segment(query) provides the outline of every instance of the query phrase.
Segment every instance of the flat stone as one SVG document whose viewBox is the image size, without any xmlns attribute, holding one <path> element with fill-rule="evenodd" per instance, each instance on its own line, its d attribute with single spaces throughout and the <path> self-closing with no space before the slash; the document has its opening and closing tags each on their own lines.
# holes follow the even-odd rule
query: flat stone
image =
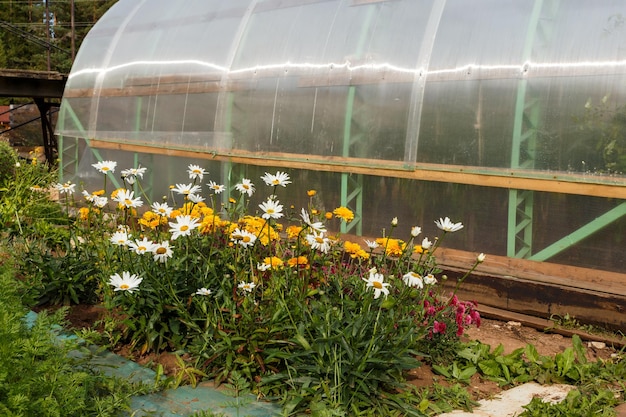
<svg viewBox="0 0 626 417">
<path fill-rule="evenodd" d="M 574 386 L 558 384 L 552 385 L 542 385 L 535 383 L 527 383 L 505 391 L 501 392 L 496 398 L 483 400 L 479 401 L 479 406 L 475 408 L 473 412 L 459 411 L 455 411 L 448 413 L 440 414 L 438 417 L 513 417 L 518 415 L 524 411 L 523 406 L 527 405 L 536 397 L 541 397 L 545 402 L 558 403 L 565 399 L 569 391 L 575 388 Z"/>
</svg>

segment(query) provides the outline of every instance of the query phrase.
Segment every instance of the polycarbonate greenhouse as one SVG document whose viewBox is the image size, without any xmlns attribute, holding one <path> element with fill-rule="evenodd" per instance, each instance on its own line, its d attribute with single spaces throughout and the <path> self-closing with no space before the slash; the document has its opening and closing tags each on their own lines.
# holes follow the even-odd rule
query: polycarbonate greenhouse
<svg viewBox="0 0 626 417">
<path fill-rule="evenodd" d="M 397 215 L 401 234 L 415 224 L 423 227 L 423 236 L 435 236 L 434 220 L 446 216 L 465 225 L 463 232 L 446 237 L 445 263 L 484 252 L 492 262 L 489 272 L 504 277 L 557 277 L 581 288 L 609 287 L 613 294 L 626 295 L 626 4 L 623 0 L 227 0 L 121 0 L 96 24 L 83 43 L 68 79 L 57 126 L 64 179 L 97 188 L 102 180 L 91 165 L 100 160 L 116 160 L 121 169 L 140 165 L 149 169 L 143 185 L 155 200 L 166 194 L 170 184 L 187 182 L 186 165 L 195 162 L 208 170 L 210 179 L 231 187 L 244 176 L 262 187 L 261 174 L 278 170 L 289 172 L 294 183 L 278 196 L 297 210 L 310 204 L 306 190 L 316 189 L 315 204 L 326 211 L 344 204 L 356 212 L 356 219 L 341 232 L 366 237 L 377 237 Z"/>
</svg>

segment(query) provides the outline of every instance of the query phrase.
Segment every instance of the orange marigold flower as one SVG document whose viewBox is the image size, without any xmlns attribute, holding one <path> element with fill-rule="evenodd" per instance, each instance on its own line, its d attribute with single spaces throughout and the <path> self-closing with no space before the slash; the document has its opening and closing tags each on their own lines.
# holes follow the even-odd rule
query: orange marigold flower
<svg viewBox="0 0 626 417">
<path fill-rule="evenodd" d="M 337 208 L 333 211 L 333 213 L 336 217 L 341 219 L 347 222 L 351 222 L 354 218 L 354 214 L 351 210 L 347 208 L 342 206 Z"/>
<path fill-rule="evenodd" d="M 413 249 L 413 252 L 419 254 L 428 253 L 428 250 L 422 249 L 424 248 L 420 245 L 415 245 Z"/>
<path fill-rule="evenodd" d="M 104 195 L 105 191 L 101 189 L 102 190 L 98 190 L 92 193 L 92 195 L 96 196 L 100 196 Z"/>
<path fill-rule="evenodd" d="M 302 227 L 294 225 L 292 225 L 287 227 L 286 232 L 288 238 L 291 239 L 297 238 L 302 230 Z"/>
<path fill-rule="evenodd" d="M 170 214 L 170 218 L 175 218 L 183 214 L 182 213 L 180 210 L 176 209 L 173 209 Z"/>
<path fill-rule="evenodd" d="M 386 238 L 379 238 L 375 240 L 381 247 L 385 248 L 386 254 L 389 256 L 401 256 L 404 251 L 406 247 L 406 243 L 400 239 Z"/>
<path fill-rule="evenodd" d="M 331 220 L 333 216 L 333 213 L 331 212 L 327 212 L 325 213 L 325 217 L 327 220 Z"/>
<path fill-rule="evenodd" d="M 304 256 L 297 256 L 299 257 L 295 257 L 288 259 L 287 263 L 289 267 L 296 267 L 300 268 L 309 269 L 310 267 L 308 263 L 308 259 Z"/>
<path fill-rule="evenodd" d="M 219 216 L 215 215 L 209 215 L 204 217 L 201 223 L 200 222 L 199 230 L 201 234 L 206 234 L 210 233 L 219 228 L 225 225 L 225 222 L 221 220 Z"/>
<path fill-rule="evenodd" d="M 85 207 L 83 207 L 79 209 L 79 216 L 80 220 L 87 220 L 89 215 L 89 208 Z"/>
<path fill-rule="evenodd" d="M 263 262 L 267 265 L 270 265 L 272 269 L 277 269 L 282 268 L 284 264 L 282 260 L 280 258 L 276 257 L 266 257 Z"/>
<path fill-rule="evenodd" d="M 308 190 L 307 193 L 308 196 L 311 197 L 315 196 L 317 192 L 315 191 L 317 190 L 312 189 L 310 190 Z"/>
<path fill-rule="evenodd" d="M 354 254 L 355 254 L 362 249 L 360 245 L 358 243 L 354 243 L 349 241 L 345 241 L 344 244 L 344 249 L 347 253 Z"/>
</svg>

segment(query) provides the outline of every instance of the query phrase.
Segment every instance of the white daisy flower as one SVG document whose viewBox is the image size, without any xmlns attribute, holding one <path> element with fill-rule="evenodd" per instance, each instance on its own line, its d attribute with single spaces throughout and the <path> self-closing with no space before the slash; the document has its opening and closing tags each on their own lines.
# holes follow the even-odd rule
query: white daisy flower
<svg viewBox="0 0 626 417">
<path fill-rule="evenodd" d="M 106 206 L 108 202 L 108 201 L 107 197 L 101 196 L 95 196 L 92 202 L 95 207 L 102 208 Z"/>
<path fill-rule="evenodd" d="M 176 217 L 175 222 L 169 222 L 170 230 L 169 230 L 172 235 L 172 240 L 176 240 L 179 236 L 187 236 L 191 234 L 191 231 L 199 227 L 198 219 L 192 217 L 188 215 L 181 215 Z"/>
<path fill-rule="evenodd" d="M 76 184 L 74 184 L 70 182 L 66 182 L 64 183 L 58 183 L 54 185 L 54 188 L 60 192 L 60 193 L 73 194 L 75 191 Z"/>
<path fill-rule="evenodd" d="M 375 268 L 374 270 L 370 270 L 369 278 L 362 278 L 367 283 L 367 287 L 373 288 L 374 292 L 374 299 L 378 299 L 382 293 L 386 297 L 389 293 L 389 289 L 387 288 L 390 284 L 384 282 L 384 276 L 381 274 L 376 272 Z"/>
<path fill-rule="evenodd" d="M 439 229 L 443 230 L 445 232 L 454 232 L 459 230 L 463 228 L 464 227 L 461 222 L 455 223 L 452 222 L 449 217 L 444 217 L 446 218 L 440 218 L 440 220 L 439 221 L 435 221 L 435 223 Z"/>
<path fill-rule="evenodd" d="M 151 206 L 153 212 L 161 216 L 165 217 L 169 217 L 173 209 L 173 208 L 169 207 L 167 203 L 162 203 L 154 202 Z"/>
<path fill-rule="evenodd" d="M 379 247 L 379 245 L 376 241 L 364 240 L 365 244 L 367 245 L 369 249 L 373 250 Z"/>
<path fill-rule="evenodd" d="M 196 194 L 201 191 L 201 186 L 197 185 L 193 185 L 193 183 L 189 183 L 191 184 L 176 184 L 176 186 L 171 190 L 179 194 L 183 195 Z"/>
<path fill-rule="evenodd" d="M 422 249 L 427 250 L 431 248 L 433 243 L 427 238 L 423 238 L 421 246 L 422 246 Z"/>
<path fill-rule="evenodd" d="M 313 222 L 311 221 L 309 213 L 303 208 L 301 209 L 301 213 L 300 215 L 304 223 L 313 230 L 317 232 L 323 233 L 327 231 L 323 223 L 318 221 L 319 222 Z"/>
<path fill-rule="evenodd" d="M 127 245 L 130 238 L 130 235 L 124 230 L 117 230 L 109 239 L 112 244 L 120 246 L 124 246 Z"/>
<path fill-rule="evenodd" d="M 481 254 L 477 255 L 476 261 L 479 263 L 481 263 L 485 261 L 486 257 L 487 256 L 483 253 L 479 253 Z"/>
<path fill-rule="evenodd" d="M 203 168 L 202 168 L 198 165 L 191 164 L 188 166 L 188 170 L 189 178 L 193 180 L 197 179 L 201 182 L 204 176 L 208 172 Z"/>
<path fill-rule="evenodd" d="M 114 291 L 125 291 L 131 293 L 136 290 L 138 290 L 138 287 L 143 280 L 135 274 L 131 274 L 127 271 L 124 271 L 121 276 L 117 273 L 110 276 L 109 285 L 112 285 L 114 287 Z"/>
<path fill-rule="evenodd" d="M 406 285 L 410 287 L 416 287 L 420 289 L 422 289 L 424 285 L 422 278 L 419 274 L 416 273 L 411 271 L 412 272 L 409 272 L 403 276 L 403 280 Z"/>
<path fill-rule="evenodd" d="M 323 233 L 314 231 L 313 233 L 306 236 L 306 239 L 311 248 L 318 250 L 323 253 L 327 253 L 330 249 L 330 238 L 325 237 Z"/>
<path fill-rule="evenodd" d="M 127 245 L 131 251 L 133 251 L 137 254 L 142 255 L 148 252 L 152 252 L 154 246 L 153 242 L 144 237 L 142 240 L 137 239 L 133 241 L 128 241 Z"/>
<path fill-rule="evenodd" d="M 216 182 L 212 181 L 211 181 L 207 184 L 211 190 L 216 194 L 220 194 L 225 190 L 225 186 L 223 185 L 217 184 Z"/>
<path fill-rule="evenodd" d="M 421 227 L 417 226 L 413 226 L 411 230 L 411 236 L 413 237 L 417 237 L 421 232 Z"/>
<path fill-rule="evenodd" d="M 237 228 L 230 233 L 230 240 L 244 247 L 249 247 L 253 246 L 256 240 L 256 236 L 248 231 Z"/>
<path fill-rule="evenodd" d="M 121 205 L 127 208 L 135 208 L 140 207 L 144 204 L 140 197 L 134 198 L 134 192 L 129 190 L 123 190 L 119 190 L 116 195 L 112 200 L 117 202 Z"/>
<path fill-rule="evenodd" d="M 268 186 L 279 186 L 286 187 L 286 185 L 291 183 L 289 175 L 287 173 L 278 171 L 277 173 L 273 175 L 266 172 L 261 178 Z"/>
<path fill-rule="evenodd" d="M 246 292 L 252 292 L 256 285 L 254 282 L 246 282 L 242 281 L 238 284 L 238 288 L 241 289 Z"/>
<path fill-rule="evenodd" d="M 236 190 L 243 194 L 247 194 L 250 198 L 255 191 L 254 184 L 248 179 L 243 178 L 242 181 L 235 186 Z"/>
<path fill-rule="evenodd" d="M 172 257 L 173 253 L 172 248 L 169 243 L 169 241 L 162 241 L 164 242 L 154 244 L 152 248 L 153 258 L 155 262 L 165 263 L 168 259 Z"/>
<path fill-rule="evenodd" d="M 259 207 L 265 212 L 262 214 L 262 218 L 267 219 L 277 219 L 283 216 L 282 212 L 283 206 L 279 204 L 276 200 L 269 199 L 265 202 L 260 204 Z"/>
<path fill-rule="evenodd" d="M 194 294 L 197 295 L 206 296 L 210 296 L 212 293 L 213 292 L 209 289 L 203 287 L 203 288 L 198 289 Z"/>
<path fill-rule="evenodd" d="M 117 165 L 117 162 L 108 160 L 106 161 L 102 161 L 91 165 L 95 168 L 100 172 L 106 174 L 110 172 L 112 173 L 114 172 Z"/>
<path fill-rule="evenodd" d="M 263 263 L 257 263 L 257 267 L 258 271 L 262 271 L 260 272 L 266 271 L 271 268 L 271 264 Z"/>
<path fill-rule="evenodd" d="M 199 203 L 205 201 L 205 198 L 197 194 L 190 194 L 187 196 L 190 201 L 194 203 Z"/>
<path fill-rule="evenodd" d="M 423 277 L 423 279 L 424 283 L 428 285 L 432 285 L 436 283 L 437 283 L 437 279 L 435 278 L 433 274 L 429 274 Z"/>
</svg>

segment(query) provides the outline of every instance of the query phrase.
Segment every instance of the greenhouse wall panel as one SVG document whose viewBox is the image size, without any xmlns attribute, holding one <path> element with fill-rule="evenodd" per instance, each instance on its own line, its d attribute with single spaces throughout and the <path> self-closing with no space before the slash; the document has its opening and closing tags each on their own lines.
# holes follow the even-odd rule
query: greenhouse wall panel
<svg viewBox="0 0 626 417">
<path fill-rule="evenodd" d="M 403 225 L 421 225 L 426 236 L 435 232 L 434 220 L 446 215 L 465 224 L 464 232 L 445 241 L 446 249 L 468 253 L 482 252 L 512 261 L 499 267 L 502 276 L 517 276 L 512 260 L 523 262 L 547 274 L 558 273 L 557 265 L 596 271 L 607 278 L 622 274 L 621 283 L 611 278 L 612 291 L 626 291 L 626 4 L 621 0 L 522 1 L 506 0 L 387 0 L 375 1 L 335 0 L 279 1 L 275 0 L 185 1 L 185 8 L 170 0 L 120 0 L 92 29 L 81 48 L 68 79 L 56 131 L 61 145 L 62 177 L 86 188 L 99 186 L 90 166 L 100 160 L 115 159 L 122 168 L 140 165 L 149 168 L 146 190 L 152 198 L 161 198 L 172 184 L 184 182 L 186 166 L 194 162 L 209 170 L 211 179 L 232 188 L 242 178 L 257 179 L 268 170 L 288 171 L 298 189 L 279 196 L 296 210 L 310 203 L 305 190 L 317 189 L 320 205 L 327 209 L 343 204 L 355 211 L 356 219 L 349 227 L 336 225 L 338 231 L 363 239 L 378 236 L 396 215 Z"/>
</svg>

